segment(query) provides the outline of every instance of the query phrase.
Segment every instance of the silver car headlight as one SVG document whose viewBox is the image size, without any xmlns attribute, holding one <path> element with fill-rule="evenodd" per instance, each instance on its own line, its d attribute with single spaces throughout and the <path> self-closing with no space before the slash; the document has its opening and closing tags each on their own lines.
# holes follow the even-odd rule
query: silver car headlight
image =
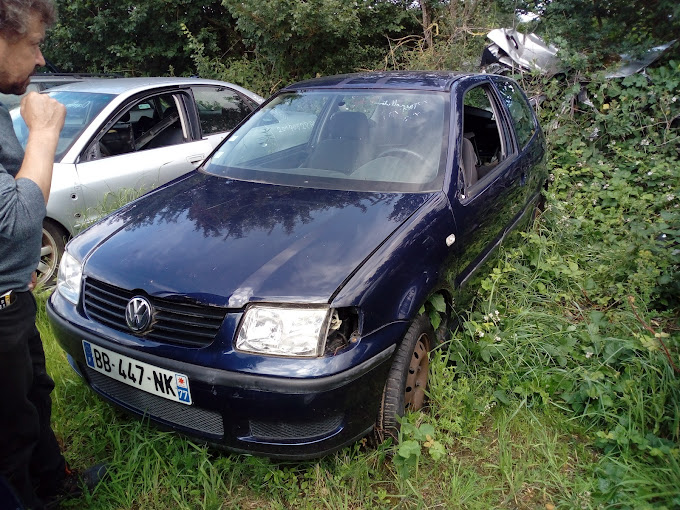
<svg viewBox="0 0 680 510">
<path fill-rule="evenodd" d="M 81 263 L 67 252 L 64 252 L 60 262 L 57 283 L 57 290 L 66 299 L 74 304 L 78 303 L 80 292 L 82 276 L 82 267 Z"/>
<path fill-rule="evenodd" d="M 321 307 L 305 307 L 262 305 L 257 304 L 249 307 L 246 311 L 237 336 L 236 349 L 253 353 L 269 355 L 309 357 L 319 356 L 323 349 L 329 325 L 330 310 L 327 306 Z"/>
</svg>

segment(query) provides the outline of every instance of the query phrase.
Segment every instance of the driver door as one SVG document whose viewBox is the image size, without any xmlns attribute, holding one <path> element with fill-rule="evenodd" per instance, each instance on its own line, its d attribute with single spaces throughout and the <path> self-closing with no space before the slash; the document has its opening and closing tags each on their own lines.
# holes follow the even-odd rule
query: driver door
<svg viewBox="0 0 680 510">
<path fill-rule="evenodd" d="M 82 215 L 85 222 L 91 221 L 121 206 L 135 198 L 197 167 L 213 149 L 209 141 L 194 138 L 190 129 L 182 93 L 175 92 L 150 96 L 137 101 L 107 121 L 106 127 L 89 145 L 76 165 L 80 190 L 86 209 Z"/>
</svg>

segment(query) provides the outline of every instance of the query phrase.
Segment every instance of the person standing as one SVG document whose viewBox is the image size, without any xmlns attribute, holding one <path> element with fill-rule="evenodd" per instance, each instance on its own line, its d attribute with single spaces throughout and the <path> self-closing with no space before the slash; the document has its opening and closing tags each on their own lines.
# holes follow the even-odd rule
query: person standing
<svg viewBox="0 0 680 510">
<path fill-rule="evenodd" d="M 66 113 L 65 107 L 48 96 L 32 92 L 22 98 L 20 111 L 30 133 L 24 152 L 14 133 L 11 119 L 6 108 L 0 105 L 0 387 L 4 390 L 0 402 L 0 476 L 4 477 L 27 508 L 40 509 L 45 503 L 67 493 L 74 493 L 82 483 L 90 485 L 101 477 L 103 469 L 100 465 L 80 475 L 69 470 L 50 424 L 52 380 L 46 372 L 45 359 L 41 338 L 35 324 L 36 302 L 31 291 L 34 287 L 42 240 L 42 224 L 50 191 L 55 151 Z M 25 92 L 35 68 L 46 64 L 40 49 L 47 27 L 56 21 L 56 11 L 52 0 L 0 0 L 0 92 L 19 95 Z"/>
</svg>

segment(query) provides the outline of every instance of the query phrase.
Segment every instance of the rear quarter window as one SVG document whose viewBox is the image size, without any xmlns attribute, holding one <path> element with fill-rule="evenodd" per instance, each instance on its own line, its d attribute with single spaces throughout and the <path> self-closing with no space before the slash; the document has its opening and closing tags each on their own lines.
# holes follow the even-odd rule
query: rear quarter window
<svg viewBox="0 0 680 510">
<path fill-rule="evenodd" d="M 532 110 L 525 97 L 517 86 L 510 82 L 502 81 L 496 83 L 501 96 L 510 113 L 513 122 L 518 144 L 520 149 L 526 146 L 529 141 L 536 130 L 536 121 Z"/>
</svg>

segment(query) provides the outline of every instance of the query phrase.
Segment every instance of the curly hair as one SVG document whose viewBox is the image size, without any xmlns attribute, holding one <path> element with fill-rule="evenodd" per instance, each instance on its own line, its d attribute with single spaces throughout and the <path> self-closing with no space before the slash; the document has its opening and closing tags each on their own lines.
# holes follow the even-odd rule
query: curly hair
<svg viewBox="0 0 680 510">
<path fill-rule="evenodd" d="M 23 36 L 28 31 L 30 15 L 37 14 L 46 26 L 52 25 L 56 20 L 56 8 L 52 0 L 0 0 L 0 35 L 6 38 L 15 38 Z"/>
</svg>

